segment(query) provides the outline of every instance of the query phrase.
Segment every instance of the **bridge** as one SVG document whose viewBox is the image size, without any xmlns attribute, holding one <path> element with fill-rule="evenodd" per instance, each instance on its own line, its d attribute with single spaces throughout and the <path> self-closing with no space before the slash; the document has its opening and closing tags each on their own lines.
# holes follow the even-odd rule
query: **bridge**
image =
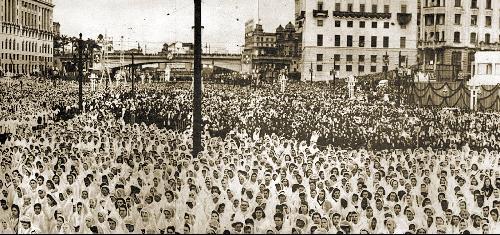
<svg viewBox="0 0 500 235">
<path fill-rule="evenodd" d="M 254 65 L 265 64 L 279 64 L 288 66 L 289 68 L 292 63 L 292 57 L 262 56 L 253 56 L 252 60 L 247 63 L 243 62 L 240 54 L 202 54 L 202 65 L 209 65 L 237 72 L 250 72 Z M 175 54 L 170 57 L 164 54 L 154 54 L 150 55 L 134 54 L 134 65 L 138 66 L 142 65 L 162 63 L 167 64 L 178 64 L 185 63 L 187 68 L 193 67 L 194 58 L 194 54 Z M 121 66 L 128 67 L 132 65 L 132 54 L 125 54 L 123 63 L 120 63 L 120 54 L 114 53 L 109 55 L 107 64 L 110 69 L 115 70 L 121 67 Z M 58 58 L 63 63 L 73 61 L 73 55 L 65 55 Z"/>
<path fill-rule="evenodd" d="M 138 54 L 134 54 L 134 65 L 137 66 L 160 63 L 171 64 L 185 63 L 187 68 L 192 67 L 194 62 L 194 54 L 176 54 L 169 57 L 167 55 L 159 54 L 148 55 Z M 202 54 L 202 64 L 227 69 L 232 71 L 241 72 L 242 70 L 242 62 L 241 55 L 237 54 Z M 120 54 L 109 54 L 107 64 L 110 69 L 114 70 L 121 67 L 121 66 L 128 67 L 132 65 L 132 54 L 125 54 L 124 57 L 123 63 L 120 62 Z M 69 62 L 74 59 L 71 55 L 58 57 L 62 63 Z"/>
</svg>

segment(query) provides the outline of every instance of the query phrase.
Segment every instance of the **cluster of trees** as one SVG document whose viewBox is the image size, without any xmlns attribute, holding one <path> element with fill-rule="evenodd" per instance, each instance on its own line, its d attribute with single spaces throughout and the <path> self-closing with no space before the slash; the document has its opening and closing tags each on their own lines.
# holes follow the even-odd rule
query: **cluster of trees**
<svg viewBox="0 0 500 235">
<path fill-rule="evenodd" d="M 78 46 L 78 42 L 79 38 L 78 37 L 63 35 L 56 35 L 53 40 L 54 56 L 72 55 L 77 54 Z M 100 50 L 101 48 L 98 43 L 98 41 L 102 41 L 104 38 L 102 34 L 99 34 L 98 38 L 96 40 L 89 38 L 86 40 L 84 42 L 85 51 L 92 52 L 96 50 Z M 67 45 L 71 45 L 71 50 L 70 51 L 65 49 Z"/>
</svg>

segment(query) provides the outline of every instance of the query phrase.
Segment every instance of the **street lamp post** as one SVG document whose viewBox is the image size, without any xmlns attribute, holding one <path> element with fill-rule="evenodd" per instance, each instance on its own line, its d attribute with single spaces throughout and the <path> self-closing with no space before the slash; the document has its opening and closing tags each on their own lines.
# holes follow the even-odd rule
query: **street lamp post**
<svg viewBox="0 0 500 235">
<path fill-rule="evenodd" d="M 202 53 L 201 22 L 201 0 L 194 0 L 194 9 L 195 13 L 194 22 L 194 73 L 193 89 L 194 91 L 193 102 L 193 136 L 192 134 L 193 142 L 193 157 L 197 157 L 202 150 L 202 141 L 201 137 L 203 129 L 202 122 L 202 92 L 201 88 L 202 84 L 201 78 L 202 62 Z"/>
<path fill-rule="evenodd" d="M 135 68 L 134 59 L 134 55 L 132 52 L 131 56 L 132 56 L 131 60 L 132 58 L 132 63 L 131 67 L 132 73 L 131 71 L 132 87 L 132 94 L 135 95 Z"/>
<path fill-rule="evenodd" d="M 78 93 L 79 97 L 79 108 L 80 114 L 83 110 L 83 65 L 83 44 L 82 35 L 81 33 L 79 34 L 78 49 L 79 58 L 78 63 L 78 71 L 79 87 L 79 91 Z"/>
</svg>

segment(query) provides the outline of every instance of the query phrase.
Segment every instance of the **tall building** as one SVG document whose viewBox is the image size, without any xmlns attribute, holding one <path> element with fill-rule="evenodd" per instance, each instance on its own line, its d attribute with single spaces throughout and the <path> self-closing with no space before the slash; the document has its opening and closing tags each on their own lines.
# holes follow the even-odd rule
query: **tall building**
<svg viewBox="0 0 500 235">
<path fill-rule="evenodd" d="M 276 34 L 269 32 L 264 32 L 263 28 L 261 24 L 254 24 L 252 19 L 246 23 L 245 36 L 245 46 L 244 50 L 246 54 L 250 54 L 253 56 L 258 56 L 275 55 L 277 50 L 276 49 Z"/>
<path fill-rule="evenodd" d="M 295 12 L 297 32 L 302 34 L 302 67 L 301 72 L 302 80 L 332 80 L 332 71 L 335 70 L 340 77 L 355 76 L 381 72 L 396 69 L 400 64 L 417 65 L 417 36 L 418 32 L 417 19 L 417 1 L 413 0 L 295 0 Z"/>
<path fill-rule="evenodd" d="M 244 69 L 244 71 L 249 71 L 253 69 L 261 70 L 266 68 L 271 69 L 282 69 L 287 68 L 289 72 L 298 72 L 298 60 L 300 59 L 301 51 L 301 34 L 296 32 L 295 26 L 290 22 L 284 27 L 280 24 L 274 32 L 265 32 L 261 24 L 254 24 L 254 20 L 251 20 L 246 23 L 245 36 L 245 44 L 243 53 L 251 62 L 250 67 Z M 244 59 L 243 62 L 247 64 L 250 63 Z"/>
<path fill-rule="evenodd" d="M 421 0 L 421 17 L 419 48 L 419 57 L 421 60 L 421 69 L 428 71 L 437 71 L 438 78 L 455 78 L 460 72 L 467 78 L 471 73 L 471 65 L 474 59 L 474 55 L 476 51 L 481 51 L 500 50 L 500 0 Z M 446 77 L 440 76 L 447 73 Z"/>
<path fill-rule="evenodd" d="M 1 47 L 0 67 L 6 72 L 27 74 L 36 71 L 45 72 L 45 69 L 52 67 L 53 59 L 53 13 L 54 5 L 52 0 L 2 0 L 0 3 L 0 20 L 1 28 L 0 35 Z"/>
</svg>

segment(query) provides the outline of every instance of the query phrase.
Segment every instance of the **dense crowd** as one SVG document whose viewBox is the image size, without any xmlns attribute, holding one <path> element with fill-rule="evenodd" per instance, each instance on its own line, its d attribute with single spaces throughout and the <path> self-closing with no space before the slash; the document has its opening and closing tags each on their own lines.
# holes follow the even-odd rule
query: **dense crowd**
<svg viewBox="0 0 500 235">
<path fill-rule="evenodd" d="M 204 96 L 204 120 L 206 126 L 213 136 L 223 137 L 235 129 L 244 128 L 249 134 L 258 129 L 263 133 L 270 134 L 274 133 L 285 138 L 299 140 L 310 140 L 312 135 L 317 136 L 316 144 L 320 146 L 329 146 L 354 149 L 362 148 L 378 150 L 389 149 L 414 149 L 420 147 L 438 149 L 459 148 L 467 144 L 476 151 L 485 148 L 500 150 L 500 119 L 497 113 L 479 113 L 462 110 L 444 110 L 440 108 L 421 108 L 395 105 L 394 103 L 369 98 L 370 94 L 364 95 L 353 100 L 348 99 L 344 89 L 334 91 L 331 84 L 319 86 L 300 83 L 290 83 L 285 93 L 277 92 L 277 88 L 255 90 L 249 87 L 239 86 L 228 86 L 217 84 L 207 84 Z M 138 91 L 135 96 L 128 93 L 96 101 L 98 106 L 120 107 L 116 110 L 117 117 L 125 116 L 128 122 L 133 113 L 136 122 L 154 123 L 161 127 L 184 129 L 191 121 L 191 105 L 192 99 L 190 87 L 186 84 L 182 85 L 174 84 L 167 85 L 157 84 Z"/>
<path fill-rule="evenodd" d="M 255 90 L 245 87 L 211 84 L 205 85 L 204 102 L 205 131 L 203 135 L 205 150 L 198 156 L 191 156 L 190 109 L 190 84 L 145 84 L 133 95 L 120 88 L 94 93 L 86 99 L 85 112 L 65 121 L 56 121 L 22 134 L 16 133 L 0 146 L 0 233 L 7 233 L 227 233 L 324 233 L 500 233 L 498 214 L 500 207 L 500 181 L 498 143 L 498 115 L 448 111 L 400 106 L 381 101 L 369 103 L 367 97 L 346 101 L 344 92 L 332 92 L 329 86 L 289 84 L 284 94 L 276 87 Z M 45 86 L 33 83 L 24 85 L 33 93 L 42 93 L 56 102 L 64 93 L 39 91 Z M 18 95 L 21 102 L 32 99 Z M 10 90 L 16 94 L 22 90 Z"/>
</svg>

